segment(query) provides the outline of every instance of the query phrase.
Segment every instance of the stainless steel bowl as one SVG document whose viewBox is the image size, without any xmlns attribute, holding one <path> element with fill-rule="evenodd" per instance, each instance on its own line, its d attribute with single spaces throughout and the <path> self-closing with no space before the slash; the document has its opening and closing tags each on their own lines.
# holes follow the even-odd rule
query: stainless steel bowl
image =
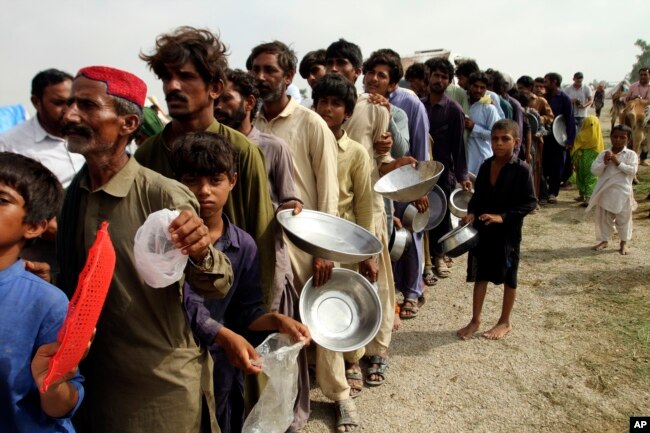
<svg viewBox="0 0 650 433">
<path fill-rule="evenodd" d="M 411 234 L 407 229 L 403 228 L 397 229 L 394 226 L 389 243 L 389 254 L 392 261 L 396 262 L 411 248 L 413 240 Z"/>
<path fill-rule="evenodd" d="M 406 208 L 403 215 L 401 220 L 403 225 L 407 229 L 412 232 L 418 233 L 423 231 L 427 225 L 429 218 L 429 213 L 427 212 L 420 213 L 415 205 L 409 204 Z"/>
<path fill-rule="evenodd" d="M 338 352 L 352 351 L 365 346 L 374 338 L 378 331 L 381 323 L 382 311 L 378 295 L 371 283 L 358 273 L 347 269 L 336 268 L 332 272 L 332 277 L 327 283 L 319 287 L 314 287 L 310 278 L 301 291 L 299 306 L 300 313 L 303 323 L 308 326 L 313 340 L 324 348 Z"/>
<path fill-rule="evenodd" d="M 394 170 L 380 178 L 376 183 L 374 187 L 374 191 L 389 199 L 399 202 L 411 202 L 426 195 L 436 184 L 440 176 L 444 170 L 443 164 L 437 161 L 424 161 L 418 163 L 417 168 L 414 168 L 410 165 L 406 165 Z"/>
<path fill-rule="evenodd" d="M 453 257 L 457 257 L 467 252 L 476 246 L 479 240 L 478 231 L 470 224 L 465 224 L 454 229 L 439 239 L 437 243 L 441 244 L 443 251 L 447 256 Z"/>
<path fill-rule="evenodd" d="M 321 212 L 303 209 L 298 215 L 292 215 L 293 210 L 281 210 L 277 215 L 277 219 L 290 241 L 302 250 L 314 256 L 325 259 L 342 263 L 357 263 L 380 253 L 382 249 L 382 244 L 375 236 L 363 228 L 347 220 Z"/>
<path fill-rule="evenodd" d="M 554 137 L 556 141 L 560 146 L 565 147 L 568 139 L 566 121 L 562 113 L 561 115 L 556 116 L 553 122 L 552 127 L 552 132 Z"/>
<path fill-rule="evenodd" d="M 443 220 L 447 210 L 447 200 L 444 192 L 440 186 L 436 185 L 428 194 L 429 208 L 429 218 L 425 230 L 430 230 L 438 226 Z"/>
<path fill-rule="evenodd" d="M 467 191 L 461 188 L 457 188 L 450 194 L 449 201 L 449 208 L 451 213 L 457 217 L 461 218 L 467 215 L 468 204 L 473 194 L 473 191 Z"/>
</svg>

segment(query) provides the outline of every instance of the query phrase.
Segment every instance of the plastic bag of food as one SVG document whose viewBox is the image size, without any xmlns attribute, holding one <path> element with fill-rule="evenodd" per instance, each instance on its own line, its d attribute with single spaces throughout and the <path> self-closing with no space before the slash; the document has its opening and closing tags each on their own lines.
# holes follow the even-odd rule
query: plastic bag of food
<svg viewBox="0 0 650 433">
<path fill-rule="evenodd" d="M 166 287 L 180 279 L 187 264 L 188 256 L 183 254 L 173 243 L 168 228 L 171 223 L 181 213 L 176 210 L 163 209 L 149 215 L 143 225 L 137 230 L 134 241 L 134 252 L 136 268 L 140 275 L 149 286 L 156 288 Z"/>
<path fill-rule="evenodd" d="M 243 426 L 242 433 L 284 433 L 289 427 L 293 420 L 294 415 L 293 410 L 298 390 L 298 379 L 299 373 L 297 357 L 305 342 L 293 342 L 289 336 L 285 334 L 274 333 L 261 343 L 256 349 L 261 358 L 262 372 L 268 377 L 268 381 L 258 401 L 245 421 Z"/>
</svg>

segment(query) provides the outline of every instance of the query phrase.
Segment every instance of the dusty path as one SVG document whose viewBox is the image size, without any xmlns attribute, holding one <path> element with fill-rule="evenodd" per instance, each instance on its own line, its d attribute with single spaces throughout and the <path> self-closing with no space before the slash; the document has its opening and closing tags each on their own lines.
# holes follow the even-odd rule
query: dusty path
<svg viewBox="0 0 650 433">
<path fill-rule="evenodd" d="M 617 240 L 604 252 L 596 253 L 588 247 L 595 245 L 593 215 L 587 215 L 573 200 L 575 189 L 561 191 L 558 203 L 526 218 L 518 294 L 513 315 L 513 331 L 502 341 L 489 341 L 479 337 L 464 342 L 456 339 L 455 330 L 467 324 L 471 311 L 471 285 L 465 282 L 465 257 L 456 259 L 451 278 L 439 281 L 417 319 L 403 322 L 402 329 L 394 335 L 387 383 L 379 388 L 366 388 L 356 401 L 363 420 L 362 432 L 627 432 L 630 415 L 650 415 L 650 221 L 647 217 L 650 201 L 645 200 L 648 190 L 638 191 L 639 208 L 634 216 L 634 235 L 629 256 L 623 257 L 617 253 Z M 312 391 L 313 413 L 304 433 L 333 432 L 333 407 L 315 387 Z M 484 329 L 488 329 L 499 316 L 502 290 L 490 285 L 484 311 Z M 650 181 L 650 167 L 641 167 L 640 176 L 646 182 Z"/>
</svg>

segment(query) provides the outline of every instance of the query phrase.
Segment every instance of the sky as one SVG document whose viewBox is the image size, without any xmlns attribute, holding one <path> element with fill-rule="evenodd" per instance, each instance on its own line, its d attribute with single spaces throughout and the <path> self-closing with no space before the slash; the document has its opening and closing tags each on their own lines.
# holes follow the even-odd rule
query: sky
<svg viewBox="0 0 650 433">
<path fill-rule="evenodd" d="M 593 0 L 589 2 L 570 0 L 489 0 L 440 1 L 436 0 L 330 0 L 326 1 L 270 0 L 231 1 L 213 0 L 10 0 L 4 3 L 0 21 L 0 56 L 2 63 L 0 86 L 0 106 L 21 103 L 33 114 L 34 110 L 29 101 L 31 80 L 38 71 L 52 67 L 74 73 L 83 66 L 106 65 L 130 71 L 144 79 L 151 94 L 163 102 L 161 83 L 138 57 L 139 52 L 151 52 L 156 36 L 182 25 L 205 27 L 219 34 L 230 50 L 229 65 L 242 69 L 252 47 L 262 42 L 279 40 L 289 44 L 300 58 L 309 51 L 321 48 L 342 37 L 359 45 L 365 57 L 378 48 L 392 48 L 405 57 L 419 50 L 445 48 L 454 54 L 474 58 L 482 69 L 492 68 L 508 73 L 515 78 L 525 74 L 535 77 L 552 71 L 561 73 L 567 85 L 576 71 L 583 71 L 586 83 L 593 80 L 620 81 L 630 71 L 640 51 L 633 43 L 638 39 L 650 40 L 650 0 Z M 308 88 L 306 82 L 297 75 L 294 83 L 300 88 Z"/>
</svg>

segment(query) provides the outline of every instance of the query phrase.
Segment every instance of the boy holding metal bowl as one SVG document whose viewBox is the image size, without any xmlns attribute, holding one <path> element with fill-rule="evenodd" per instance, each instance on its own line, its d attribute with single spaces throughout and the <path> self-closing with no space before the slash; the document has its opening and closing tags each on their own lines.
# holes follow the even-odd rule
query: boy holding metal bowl
<svg viewBox="0 0 650 433">
<path fill-rule="evenodd" d="M 495 284 L 504 284 L 504 296 L 501 316 L 494 327 L 482 334 L 485 338 L 495 340 L 503 338 L 511 329 L 510 316 L 516 296 L 517 276 L 523 221 L 525 216 L 536 208 L 536 200 L 529 166 L 513 153 L 520 140 L 518 125 L 513 120 L 505 119 L 495 123 L 491 130 L 491 144 L 493 155 L 481 165 L 474 185 L 475 191 L 468 205 L 468 213 L 462 220 L 463 224 L 473 224 L 479 233 L 479 244 L 469 252 L 467 274 L 467 282 L 474 282 L 472 318 L 468 325 L 457 331 L 457 335 L 464 340 L 471 338 L 479 329 L 482 309 L 488 282 Z"/>
</svg>

